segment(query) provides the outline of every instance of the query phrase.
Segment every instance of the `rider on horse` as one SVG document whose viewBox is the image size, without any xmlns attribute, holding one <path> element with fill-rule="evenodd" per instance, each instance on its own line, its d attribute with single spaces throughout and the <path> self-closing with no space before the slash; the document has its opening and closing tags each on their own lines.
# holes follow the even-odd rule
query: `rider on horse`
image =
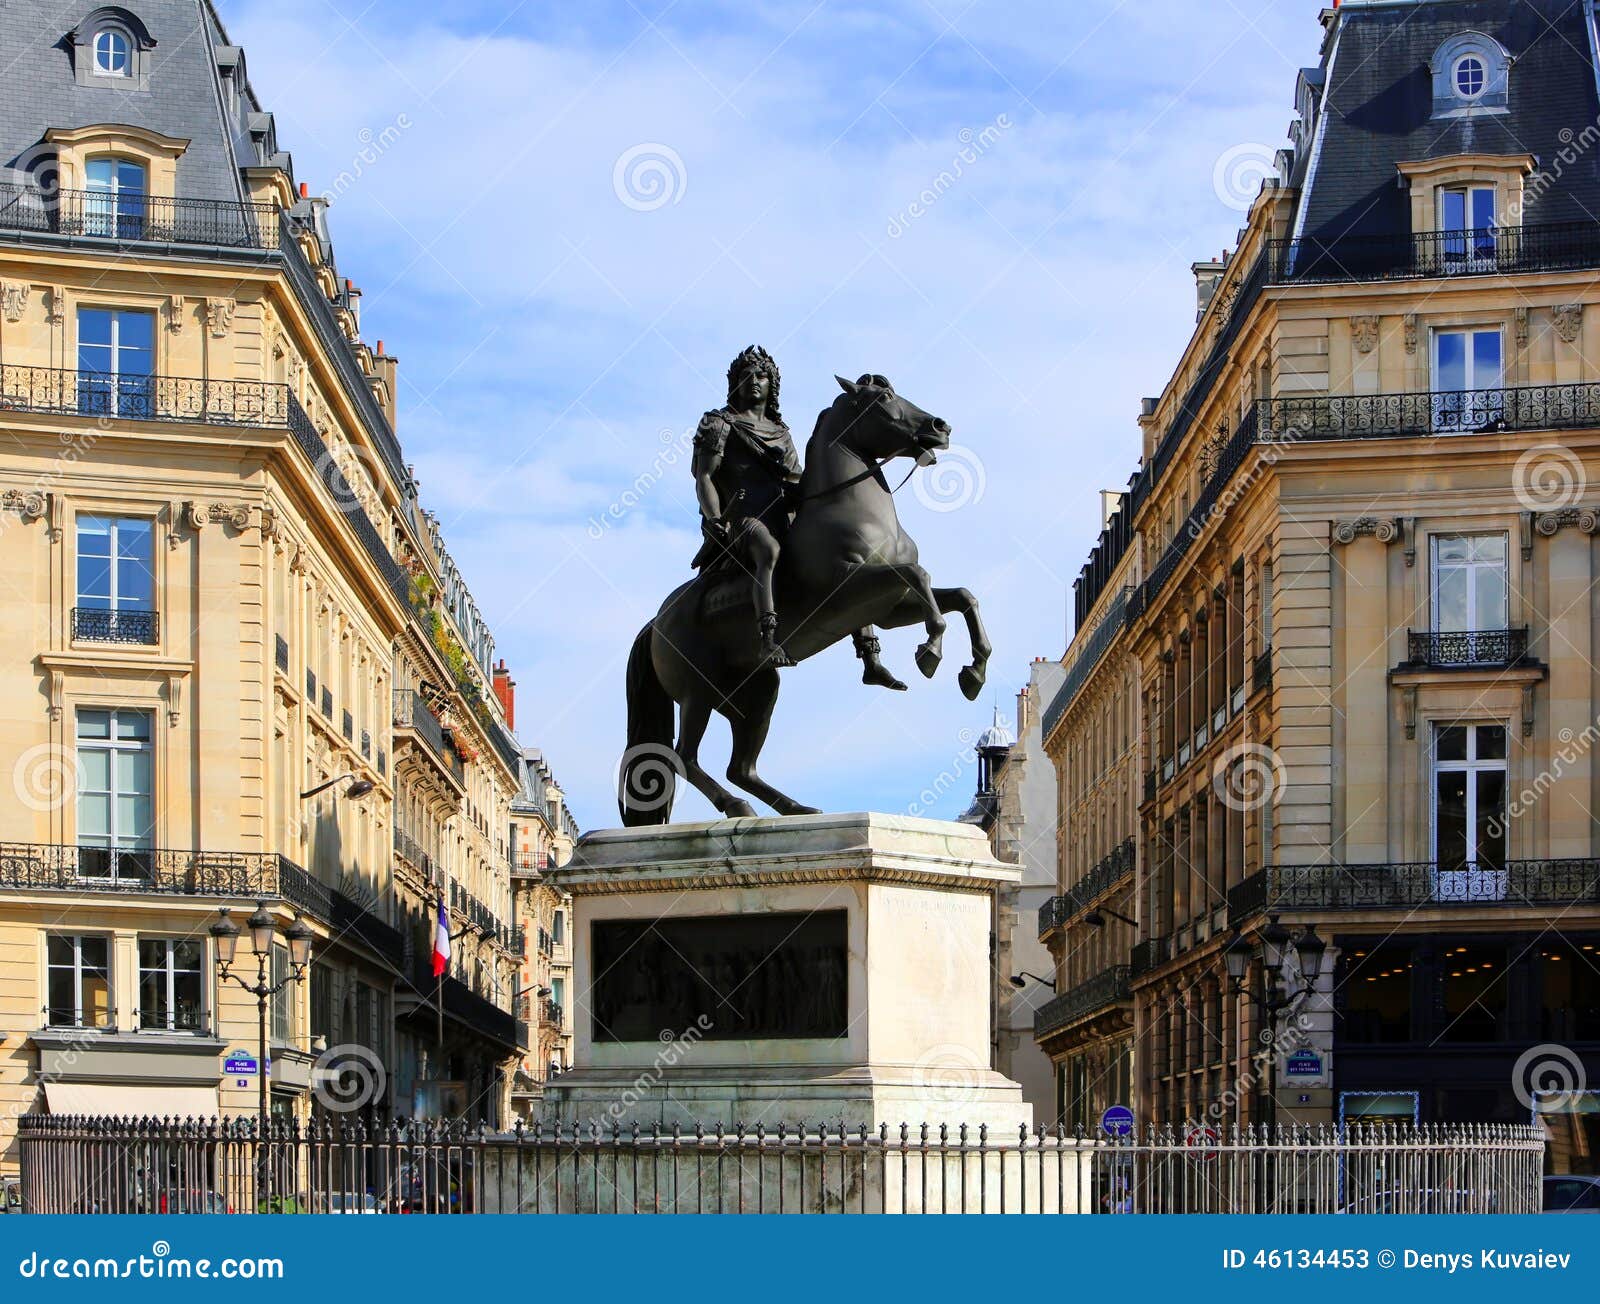
<svg viewBox="0 0 1600 1304">
<path fill-rule="evenodd" d="M 795 664 L 778 640 L 778 620 L 773 580 L 783 543 L 800 501 L 801 464 L 791 434 L 779 411 L 780 372 L 775 361 L 764 349 L 751 345 L 735 359 L 728 370 L 728 397 L 725 407 L 704 414 L 695 435 L 693 469 L 705 540 L 692 564 L 704 574 L 737 566 L 750 576 L 762 654 L 768 666 L 785 667 Z M 879 662 L 880 644 L 869 626 L 852 636 L 857 654 L 864 663 L 863 682 L 900 690 L 906 687 Z"/>
</svg>

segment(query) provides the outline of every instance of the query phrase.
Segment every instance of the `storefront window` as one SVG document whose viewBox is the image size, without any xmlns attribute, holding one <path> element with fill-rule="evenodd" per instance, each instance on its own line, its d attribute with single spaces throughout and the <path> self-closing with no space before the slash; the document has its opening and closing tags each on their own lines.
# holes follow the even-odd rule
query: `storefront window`
<svg viewBox="0 0 1600 1304">
<path fill-rule="evenodd" d="M 1504 946 L 1461 945 L 1447 948 L 1438 957 L 1438 980 L 1442 987 L 1444 1023 L 1440 1031 L 1440 1040 L 1450 1042 L 1484 1042 L 1502 1040 L 1507 1009 L 1507 955 Z"/>
<path fill-rule="evenodd" d="M 1412 1020 L 1413 951 L 1409 946 L 1382 946 L 1369 949 L 1357 948 L 1348 953 L 1339 987 L 1345 995 L 1344 1019 L 1340 1031 L 1343 1040 L 1358 1044 L 1379 1044 L 1411 1041 L 1415 1038 Z"/>
<path fill-rule="evenodd" d="M 1594 943 L 1561 943 L 1542 945 L 1539 951 L 1541 1036 L 1543 1040 L 1563 1044 L 1571 1042 L 1600 1040 L 1600 966 L 1600 951 Z"/>
</svg>

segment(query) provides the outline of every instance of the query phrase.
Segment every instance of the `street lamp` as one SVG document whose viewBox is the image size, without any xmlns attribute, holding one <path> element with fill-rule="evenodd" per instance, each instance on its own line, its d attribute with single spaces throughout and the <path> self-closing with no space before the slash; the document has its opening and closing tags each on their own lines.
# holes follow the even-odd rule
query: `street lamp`
<svg viewBox="0 0 1600 1304">
<path fill-rule="evenodd" d="M 1088 926 L 1099 929 L 1105 927 L 1107 915 L 1137 929 L 1138 925 L 1136 921 L 1128 916 L 1109 907 L 1102 906 L 1088 912 L 1083 918 L 1083 922 Z"/>
<path fill-rule="evenodd" d="M 231 909 L 224 907 L 209 931 L 215 945 L 219 978 L 232 981 L 257 999 L 259 1059 L 257 1064 L 260 1126 L 257 1170 L 258 1206 L 263 1212 L 268 1212 L 270 1160 L 266 1142 L 269 1116 L 268 1049 L 268 1012 L 270 999 L 293 983 L 302 980 L 311 960 L 314 934 L 298 912 L 284 934 L 289 946 L 290 973 L 274 985 L 270 980 L 270 961 L 276 933 L 276 922 L 263 901 L 245 923 L 257 961 L 257 976 L 253 983 L 230 970 L 237 956 L 240 928 L 231 917 Z"/>
<path fill-rule="evenodd" d="M 346 780 L 352 781 L 343 795 L 353 800 L 362 798 L 374 791 L 375 785 L 372 781 L 358 777 L 353 773 L 347 773 L 326 781 L 300 794 L 302 800 L 308 799 Z"/>
<path fill-rule="evenodd" d="M 1009 980 L 1010 984 L 1019 990 L 1025 989 L 1027 980 L 1031 979 L 1035 982 L 1048 987 L 1052 990 L 1056 990 L 1056 983 L 1054 979 L 1043 978 L 1026 971 L 1012 975 Z"/>
<path fill-rule="evenodd" d="M 1261 931 L 1259 946 L 1254 945 L 1237 930 L 1224 952 L 1224 963 L 1233 994 L 1245 996 L 1250 1003 L 1265 1014 L 1272 1044 L 1277 1042 L 1278 1020 L 1284 1012 L 1315 991 L 1327 948 L 1310 924 L 1297 935 L 1290 933 L 1273 914 Z M 1267 1046 L 1268 1066 L 1268 1101 L 1276 1123 L 1276 1045 Z M 1293 987 L 1283 979 L 1282 966 L 1290 947 L 1297 956 L 1299 979 Z M 1252 962 L 1260 962 L 1264 970 L 1263 991 L 1257 992 L 1246 983 L 1246 974 Z"/>
</svg>

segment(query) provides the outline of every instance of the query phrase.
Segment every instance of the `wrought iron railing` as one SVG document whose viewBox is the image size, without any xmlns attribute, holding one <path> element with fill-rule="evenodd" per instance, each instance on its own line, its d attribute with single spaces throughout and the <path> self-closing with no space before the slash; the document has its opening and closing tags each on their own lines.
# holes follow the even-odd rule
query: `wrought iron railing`
<svg viewBox="0 0 1600 1304">
<path fill-rule="evenodd" d="M 116 610 L 76 607 L 71 610 L 71 638 L 75 641 L 149 645 L 157 644 L 159 635 L 159 613 L 151 610 L 120 609 Z"/>
<path fill-rule="evenodd" d="M 0 186 L 0 230 L 87 237 L 117 241 L 201 245 L 227 248 L 272 249 L 278 244 L 279 208 L 270 204 L 66 189 L 46 189 L 10 183 Z"/>
<path fill-rule="evenodd" d="M 1565 384 L 1455 391 L 1288 397 L 1258 401 L 1262 439 L 1287 442 L 1444 435 L 1483 432 L 1580 429 L 1600 423 L 1600 383 Z"/>
<path fill-rule="evenodd" d="M 1471 863 L 1456 865 L 1422 862 L 1357 864 L 1333 863 L 1305 866 L 1275 866 L 1249 877 L 1228 891 L 1229 919 L 1236 923 L 1258 913 L 1472 906 L 1552 906 L 1600 903 L 1600 858 L 1508 861 L 1501 865 Z"/>
<path fill-rule="evenodd" d="M 396 729 L 408 729 L 414 731 L 423 741 L 434 758 L 459 782 L 464 783 L 465 774 L 463 763 L 453 747 L 446 742 L 441 722 L 424 698 L 416 690 L 393 690 L 393 723 Z"/>
<path fill-rule="evenodd" d="M 612 1120 L 525 1127 L 499 1134 L 469 1123 L 432 1120 L 370 1125 L 355 1121 L 231 1118 L 187 1121 L 27 1114 L 17 1120 L 23 1212 L 35 1214 L 126 1214 L 159 1212 L 166 1174 L 182 1174 L 194 1208 L 242 1213 L 791 1213 L 1305 1214 L 1538 1213 L 1546 1138 L 1541 1128 L 1512 1124 L 1407 1126 L 1140 1128 L 1125 1138 L 1026 1126 L 1006 1131 L 944 1125 L 814 1126 L 784 1122 L 667 1128 Z"/>
<path fill-rule="evenodd" d="M 1600 267 L 1600 228 L 1593 220 L 1554 224 L 1360 236 L 1272 241 L 1271 261 L 1274 282 L 1323 282 L 1520 273 Z"/>
<path fill-rule="evenodd" d="M 125 891 L 129 892 L 217 896 L 277 895 L 277 857 L 268 853 L 202 851 L 178 849 L 125 847 L 113 848 L 68 844 L 7 844 L 0 844 L 0 888 L 18 890 Z"/>
<path fill-rule="evenodd" d="M 434 881 L 434 864 L 431 857 L 411 835 L 396 827 L 394 834 L 394 844 L 396 852 L 424 875 L 430 881 Z"/>
<path fill-rule="evenodd" d="M 1149 972 L 1167 961 L 1170 955 L 1169 939 L 1163 937 L 1147 938 L 1133 946 L 1130 956 L 1130 970 L 1133 977 Z"/>
<path fill-rule="evenodd" d="M 1133 590 L 1133 586 L 1124 586 L 1101 616 L 1097 627 L 1090 633 L 1067 670 L 1061 687 L 1052 699 L 1042 718 L 1042 738 L 1048 740 L 1059 722 L 1125 624 L 1128 600 Z"/>
<path fill-rule="evenodd" d="M 1273 667 L 1272 648 L 1267 645 L 1252 661 L 1252 692 L 1263 692 L 1271 689 L 1273 685 Z"/>
<path fill-rule="evenodd" d="M 1037 1009 L 1035 1013 L 1034 1038 L 1039 1039 L 1121 1002 L 1131 1000 L 1131 966 L 1126 964 L 1113 966 L 1076 987 L 1053 998 Z"/>
<path fill-rule="evenodd" d="M 1038 938 L 1043 941 L 1050 933 L 1061 926 L 1066 917 L 1066 898 L 1059 895 L 1048 898 L 1037 910 Z"/>
<path fill-rule="evenodd" d="M 244 380 L 220 380 L 158 375 L 113 375 L 98 371 L 9 364 L 0 367 L 0 411 L 6 411 L 138 421 L 184 422 L 214 425 L 283 428 L 288 418 L 289 391 L 282 383 Z"/>
<path fill-rule="evenodd" d="M 1446 668 L 1484 666 L 1511 666 L 1525 661 L 1528 655 L 1529 629 L 1525 627 L 1485 631 L 1408 631 L 1408 665 L 1412 667 Z"/>
</svg>

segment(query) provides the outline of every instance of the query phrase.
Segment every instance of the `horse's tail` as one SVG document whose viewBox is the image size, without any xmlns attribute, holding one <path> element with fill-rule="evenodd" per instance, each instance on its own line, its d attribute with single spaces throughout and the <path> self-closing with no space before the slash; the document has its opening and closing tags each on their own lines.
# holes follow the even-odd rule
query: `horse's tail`
<svg viewBox="0 0 1600 1304">
<path fill-rule="evenodd" d="M 651 651 L 654 629 L 653 621 L 643 628 L 631 648 L 626 675 L 627 717 L 627 748 L 618 771 L 618 803 L 623 826 L 632 827 L 665 824 L 669 821 L 681 764 L 672 748 L 675 719 L 674 704 L 655 671 Z"/>
</svg>

